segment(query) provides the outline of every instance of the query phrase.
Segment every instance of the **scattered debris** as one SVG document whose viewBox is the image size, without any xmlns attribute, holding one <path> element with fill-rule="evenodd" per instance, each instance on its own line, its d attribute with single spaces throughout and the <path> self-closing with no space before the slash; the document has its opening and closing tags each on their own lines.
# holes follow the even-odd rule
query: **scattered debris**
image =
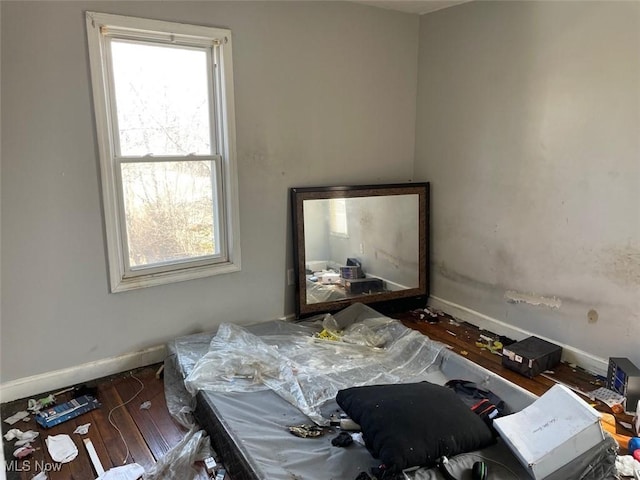
<svg viewBox="0 0 640 480">
<path fill-rule="evenodd" d="M 290 433 L 298 437 L 303 438 L 310 438 L 317 437 L 321 436 L 326 433 L 327 429 L 323 427 L 317 425 L 307 424 L 300 424 L 302 425 L 289 426 L 288 428 Z"/>
<path fill-rule="evenodd" d="M 365 441 L 364 441 L 362 432 L 353 432 L 355 433 L 351 433 L 352 438 L 354 442 L 359 444 L 363 446 L 365 446 Z"/>
<path fill-rule="evenodd" d="M 100 475 L 96 480 L 138 480 L 145 472 L 144 468 L 140 465 L 136 463 L 132 463 L 112 468 Z"/>
<path fill-rule="evenodd" d="M 61 435 L 48 436 L 45 441 L 51 458 L 56 462 L 63 463 L 67 463 L 76 458 L 78 454 L 78 450 L 72 439 L 67 434 L 59 434 Z"/>
<path fill-rule="evenodd" d="M 29 416 L 29 413 L 26 411 L 20 411 L 5 419 L 4 422 L 10 425 L 12 425 L 21 420 Z"/>
<path fill-rule="evenodd" d="M 481 349 L 486 350 L 493 354 L 502 356 L 502 352 L 504 345 L 500 341 L 489 338 L 481 334 L 481 339 L 485 340 L 486 343 L 480 342 L 475 342 L 476 346 Z"/>
<path fill-rule="evenodd" d="M 457 327 L 461 325 L 461 323 L 457 321 L 452 318 L 449 319 L 449 324 Z"/>
<path fill-rule="evenodd" d="M 210 475 L 214 474 L 217 467 L 217 463 L 213 457 L 211 456 L 210 456 L 204 459 L 205 468 Z"/>
<path fill-rule="evenodd" d="M 589 392 L 589 398 L 596 399 L 601 401 L 611 408 L 624 402 L 625 398 L 624 396 L 617 393 L 604 387 Z"/>
<path fill-rule="evenodd" d="M 45 472 L 41 472 L 32 478 L 32 480 L 47 480 L 47 476 Z"/>
<path fill-rule="evenodd" d="M 22 446 L 17 449 L 13 452 L 13 456 L 18 459 L 22 459 L 28 456 L 34 452 L 35 452 L 35 448 L 34 448 L 29 444 Z"/>
<path fill-rule="evenodd" d="M 84 444 L 95 471 L 99 476 L 105 473 L 104 468 L 101 463 L 91 439 L 87 438 L 83 439 Z"/>
<path fill-rule="evenodd" d="M 15 444 L 16 447 L 23 446 L 30 443 L 34 440 L 39 436 L 39 432 L 31 430 L 24 432 L 18 429 L 10 429 L 4 436 L 5 440 L 10 441 L 14 440 L 18 440 Z"/>
<path fill-rule="evenodd" d="M 84 395 L 67 402 L 40 412 L 36 416 L 36 421 L 41 427 L 48 428 L 58 424 L 62 423 L 101 406 L 101 404 L 93 397 L 89 395 Z"/>
<path fill-rule="evenodd" d="M 331 440 L 331 444 L 334 446 L 339 447 L 346 447 L 352 444 L 353 440 L 352 435 L 345 431 L 343 431 L 336 437 Z"/>
<path fill-rule="evenodd" d="M 141 409 L 139 410 L 147 410 L 151 408 L 151 403 L 150 401 L 146 401 L 142 403 L 139 408 Z"/>
<path fill-rule="evenodd" d="M 463 350 L 459 353 L 462 354 L 460 355 L 467 356 L 469 352 L 465 350 Z"/>
<path fill-rule="evenodd" d="M 447 333 L 453 336 L 457 336 L 457 334 L 449 330 L 446 330 Z"/>
<path fill-rule="evenodd" d="M 219 469 L 217 473 L 215 479 L 216 480 L 224 480 L 226 475 L 226 470 L 224 469 Z"/>
<path fill-rule="evenodd" d="M 87 423 L 79 426 L 74 430 L 73 434 L 85 435 L 87 434 L 91 423 Z"/>
<path fill-rule="evenodd" d="M 55 395 L 51 394 L 47 396 L 37 400 L 33 399 L 28 399 L 28 405 L 27 410 L 35 414 L 39 412 L 43 409 L 55 404 L 56 400 Z"/>
<path fill-rule="evenodd" d="M 638 464 L 639 462 L 630 455 L 620 455 L 616 457 L 615 464 L 618 474 L 624 477 L 634 477 L 634 471 L 640 467 Z"/>
</svg>

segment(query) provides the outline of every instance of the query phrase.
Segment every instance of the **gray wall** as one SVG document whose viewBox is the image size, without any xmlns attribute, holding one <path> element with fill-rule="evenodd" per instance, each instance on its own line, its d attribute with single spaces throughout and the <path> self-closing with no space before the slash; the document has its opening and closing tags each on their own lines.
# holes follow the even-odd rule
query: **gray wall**
<svg viewBox="0 0 640 480">
<path fill-rule="evenodd" d="M 507 323 L 603 357 L 627 356 L 640 366 L 640 74 L 640 2 L 472 2 L 421 17 L 416 155 L 416 178 L 432 181 L 433 294 Z M 525 303 L 509 303 L 512 292 L 527 294 Z M 596 322 L 586 316 L 591 308 L 599 314 Z"/>
<path fill-rule="evenodd" d="M 16 2 L 1 2 L 2 186 L 2 280 L 1 382 L 102 359 L 160 344 L 178 335 L 209 329 L 224 321 L 246 323 L 272 319 L 293 312 L 293 289 L 286 286 L 286 268 L 292 264 L 287 188 L 293 186 L 404 181 L 412 179 L 413 169 L 419 16 L 341 2 Z M 241 228 L 242 270 L 238 273 L 116 294 L 108 293 L 97 154 L 84 19 L 84 10 L 88 10 L 231 28 L 233 33 Z"/>
</svg>

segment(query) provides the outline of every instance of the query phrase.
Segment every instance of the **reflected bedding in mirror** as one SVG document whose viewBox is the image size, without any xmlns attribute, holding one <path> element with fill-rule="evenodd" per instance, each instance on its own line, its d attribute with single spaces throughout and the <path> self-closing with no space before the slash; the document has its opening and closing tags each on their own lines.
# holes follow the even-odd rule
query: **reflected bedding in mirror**
<svg viewBox="0 0 640 480">
<path fill-rule="evenodd" d="M 292 192 L 295 256 L 297 280 L 297 314 L 314 313 L 341 308 L 355 301 L 370 303 L 414 296 L 426 296 L 428 292 L 427 258 L 428 254 L 428 183 L 370 186 L 294 188 Z"/>
</svg>

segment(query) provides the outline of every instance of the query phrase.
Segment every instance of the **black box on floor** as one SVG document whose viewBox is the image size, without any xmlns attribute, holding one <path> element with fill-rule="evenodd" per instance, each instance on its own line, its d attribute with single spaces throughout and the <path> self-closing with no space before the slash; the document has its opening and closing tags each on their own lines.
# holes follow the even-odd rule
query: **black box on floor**
<svg viewBox="0 0 640 480">
<path fill-rule="evenodd" d="M 359 278 L 357 279 L 350 279 L 344 281 L 344 285 L 347 291 L 353 294 L 372 293 L 383 291 L 383 283 L 381 279 L 375 278 Z"/>
<path fill-rule="evenodd" d="M 545 371 L 553 368 L 560 363 L 562 352 L 562 347 L 549 342 L 534 336 L 533 336 L 503 348 L 502 365 L 527 377 L 531 378 Z"/>
</svg>

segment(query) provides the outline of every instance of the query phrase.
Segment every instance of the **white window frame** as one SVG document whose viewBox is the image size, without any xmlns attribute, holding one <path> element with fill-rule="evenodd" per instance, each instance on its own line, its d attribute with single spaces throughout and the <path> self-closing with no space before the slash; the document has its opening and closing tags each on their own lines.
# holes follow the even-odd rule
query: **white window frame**
<svg viewBox="0 0 640 480">
<path fill-rule="evenodd" d="M 347 211 L 346 198 L 331 198 L 329 201 L 329 225 L 330 235 L 343 238 L 349 238 L 349 233 Z"/>
<path fill-rule="evenodd" d="M 86 20 L 97 136 L 100 160 L 104 215 L 111 293 L 239 271 L 241 267 L 239 221 L 238 184 L 237 179 L 231 30 L 191 25 L 86 11 Z M 120 172 L 120 162 L 117 130 L 115 100 L 110 96 L 113 89 L 111 74 L 109 40 L 113 38 L 183 45 L 211 49 L 213 93 L 212 98 L 213 117 L 211 126 L 215 147 L 212 155 L 188 155 L 194 160 L 206 160 L 215 163 L 219 209 L 216 214 L 220 228 L 218 232 L 221 246 L 221 255 L 165 263 L 146 267 L 130 267 L 124 211 L 123 187 Z M 175 160 L 179 157 L 161 157 L 145 156 L 136 158 L 127 157 L 129 162 L 160 161 Z"/>
</svg>

